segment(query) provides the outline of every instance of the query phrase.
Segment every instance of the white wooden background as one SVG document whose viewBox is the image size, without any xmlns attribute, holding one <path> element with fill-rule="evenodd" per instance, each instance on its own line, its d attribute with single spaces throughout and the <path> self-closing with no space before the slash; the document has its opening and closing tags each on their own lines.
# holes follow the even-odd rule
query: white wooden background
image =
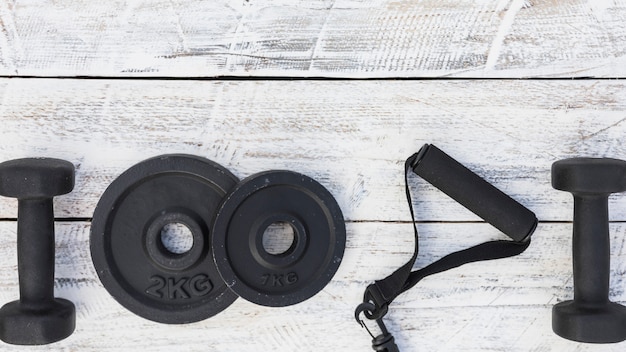
<svg viewBox="0 0 626 352">
<path fill-rule="evenodd" d="M 168 351 L 370 351 L 370 337 L 353 321 L 353 311 L 368 283 L 388 275 L 411 256 L 413 237 L 403 190 L 403 160 L 425 143 L 434 143 L 534 211 L 541 221 L 528 252 L 514 258 L 468 265 L 427 279 L 395 301 L 387 322 L 403 351 L 624 351 L 626 343 L 607 345 L 578 344 L 551 333 L 551 306 L 572 296 L 571 253 L 571 195 L 550 188 L 550 163 L 571 156 L 605 156 L 626 159 L 626 82 L 610 78 L 626 78 L 626 2 L 601 0 L 550 1 L 376 0 L 254 0 L 176 1 L 4 0 L 0 6 L 0 161 L 29 156 L 47 156 L 67 159 L 78 167 L 75 192 L 55 199 L 57 226 L 56 294 L 77 304 L 77 331 L 67 339 L 52 345 L 23 348 L 0 343 L 1 351 L 46 350 L 80 351 L 125 350 Z M 348 240 L 344 259 L 333 281 L 314 298 L 286 308 L 263 308 L 240 299 L 214 318 L 188 325 L 163 325 L 139 318 L 116 303 L 99 282 L 89 255 L 89 227 L 94 208 L 106 186 L 127 168 L 148 157 L 175 152 L 197 154 L 219 162 L 241 178 L 263 170 L 282 168 L 302 172 L 319 180 L 337 198 L 347 220 Z M 422 251 L 415 267 L 421 267 L 450 252 L 503 235 L 416 177 L 411 178 Z M 16 200 L 0 197 L 0 304 L 17 298 Z M 626 196 L 611 196 L 611 299 L 626 304 Z M 322 78 L 374 78 L 370 80 L 326 80 Z"/>
</svg>

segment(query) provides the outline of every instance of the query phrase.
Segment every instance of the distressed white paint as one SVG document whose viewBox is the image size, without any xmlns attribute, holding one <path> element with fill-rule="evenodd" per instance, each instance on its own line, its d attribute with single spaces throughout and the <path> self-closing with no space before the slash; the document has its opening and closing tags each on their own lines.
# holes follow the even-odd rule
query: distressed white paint
<svg viewBox="0 0 626 352">
<path fill-rule="evenodd" d="M 521 9 L 530 5 L 524 0 L 512 0 L 509 7 L 500 10 L 505 12 L 495 37 L 489 50 L 486 62 L 485 69 L 487 71 L 493 70 L 498 61 L 502 48 L 503 43 L 507 35 L 510 31 L 513 25 L 516 16 Z"/>
<path fill-rule="evenodd" d="M 190 351 L 316 351 L 329 348 L 338 351 L 369 351 L 369 337 L 353 319 L 353 310 L 358 303 L 367 284 L 388 274 L 409 258 L 413 242 L 410 224 L 348 223 L 348 241 L 344 259 L 335 277 L 318 295 L 300 304 L 283 308 L 270 308 L 258 306 L 239 299 L 231 307 L 214 317 L 198 323 L 177 326 L 153 323 L 133 315 L 112 299 L 99 281 L 91 264 L 88 246 L 89 223 L 57 223 L 56 295 L 72 300 L 77 306 L 77 330 L 69 338 L 50 346 L 27 348 L 36 351 L 50 350 L 111 351 L 135 350 L 166 351 L 182 349 Z M 553 304 L 572 297 L 570 246 L 571 242 L 571 224 L 541 224 L 528 251 L 515 258 L 471 264 L 426 279 L 412 290 L 399 297 L 392 307 L 387 323 L 394 332 L 402 351 L 529 351 L 533 350 L 622 351 L 625 343 L 601 346 L 575 343 L 557 337 L 550 329 L 550 310 Z M 497 231 L 485 224 L 443 224 L 419 224 L 421 252 L 415 267 L 420 267 L 450 252 L 491 239 L 501 238 Z M 18 296 L 15 247 L 15 222 L 0 222 L 0 302 L 8 302 Z M 626 299 L 623 277 L 619 275 L 626 265 L 625 245 L 626 225 L 621 223 L 611 225 L 613 275 L 611 282 L 611 299 L 624 303 Z M 20 351 L 25 349 L 0 343 L 2 351 Z"/>
<path fill-rule="evenodd" d="M 368 335 L 353 321 L 353 310 L 368 283 L 386 276 L 410 257 L 413 240 L 403 189 L 402 161 L 423 144 L 431 141 L 537 213 L 541 220 L 570 221 L 572 197 L 549 187 L 549 167 L 554 160 L 581 155 L 626 158 L 623 140 L 626 130 L 626 85 L 619 81 L 290 81 L 248 82 L 0 79 L 0 161 L 39 154 L 67 159 L 77 166 L 76 191 L 54 201 L 58 218 L 90 218 L 101 193 L 116 176 L 135 163 L 157 154 L 181 152 L 205 156 L 229 168 L 239 177 L 274 168 L 294 169 L 316 178 L 334 194 L 349 221 L 347 251 L 336 277 L 320 294 L 301 304 L 280 309 L 260 307 L 240 300 L 219 316 L 195 324 L 176 326 L 158 324 L 136 317 L 117 304 L 101 285 L 92 266 L 88 248 L 89 222 L 57 223 L 56 293 L 77 303 L 77 330 L 70 338 L 51 346 L 31 347 L 27 350 L 100 351 L 104 350 L 195 351 L 370 351 Z M 457 1 L 412 0 L 216 1 L 45 1 L 19 0 L 0 3 L 0 74 L 8 76 L 66 76 L 187 77 L 236 76 L 409 77 L 444 76 L 467 77 L 624 77 L 626 62 L 626 3 L 622 1 Z M 571 223 L 540 223 L 530 250 L 518 257 L 494 262 L 475 263 L 429 278 L 397 300 L 387 321 L 403 351 L 623 351 L 625 344 L 589 345 L 569 342 L 550 332 L 551 305 L 571 297 Z M 417 178 L 410 178 L 421 236 L 417 268 L 453 251 L 503 235 L 484 223 L 466 223 L 478 218 Z M 0 233 L 0 304 L 18 296 L 15 249 L 16 201 L 0 197 Z M 611 290 L 611 299 L 625 303 L 624 281 L 626 221 L 624 196 L 611 197 Z M 1 351 L 26 350 L 0 343 Z"/>
<path fill-rule="evenodd" d="M 541 220 L 570 220 L 572 211 L 571 195 L 554 190 L 550 185 L 550 166 L 555 160 L 576 156 L 604 156 L 626 159 L 626 147 L 622 141 L 626 132 L 626 85 L 620 81 L 308 81 L 235 82 L 103 80 L 0 79 L 2 134 L 0 141 L 0 161 L 39 154 L 68 159 L 78 166 L 76 191 L 57 199 L 56 216 L 90 218 L 97 202 L 107 185 L 124 170 L 144 159 L 161 154 L 182 152 L 204 156 L 225 166 L 240 178 L 265 170 L 282 168 L 298 171 L 316 178 L 335 195 L 348 220 L 409 221 L 403 189 L 402 162 L 425 143 L 434 143 L 537 213 Z M 411 178 L 419 220 L 478 220 L 475 216 L 419 179 Z M 621 207 L 625 196 L 617 195 L 612 198 L 611 219 L 626 220 L 626 207 Z M 0 218 L 15 218 L 15 201 L 0 197 Z"/>
<path fill-rule="evenodd" d="M 364 1 L 339 0 L 286 1 L 282 0 L 198 1 L 194 0 L 70 1 L 6 0 L 0 4 L 0 74 L 11 76 L 148 76 L 209 77 L 226 75 L 245 76 L 399 77 L 434 77 L 439 76 L 474 77 L 624 77 L 626 62 L 626 2 L 585 0 L 553 1 L 368 0 Z"/>
<path fill-rule="evenodd" d="M 345 256 L 336 277 L 320 294 L 301 304 L 284 308 L 264 308 L 240 300 L 218 316 L 199 323 L 179 326 L 156 324 L 130 314 L 110 297 L 96 276 L 89 253 L 89 222 L 57 223 L 56 293 L 77 303 L 77 330 L 71 337 L 55 345 L 28 348 L 35 351 L 53 349 L 89 351 L 115 350 L 264 351 L 370 350 L 368 336 L 353 320 L 353 311 L 368 283 L 386 276 L 410 257 L 413 238 L 403 191 L 402 161 L 426 142 L 431 141 L 536 212 L 540 220 L 571 220 L 572 197 L 549 187 L 549 166 L 554 160 L 581 155 L 626 158 L 623 140 L 626 130 L 626 85 L 620 81 L 324 81 L 211 81 L 0 79 L 0 115 L 1 119 L 0 160 L 43 155 L 68 159 L 78 167 L 76 191 L 55 200 L 56 216 L 88 219 L 106 186 L 125 169 L 148 157 L 165 153 L 182 152 L 205 156 L 231 169 L 239 178 L 268 169 L 282 168 L 299 171 L 318 179 L 337 199 L 347 219 L 348 239 Z M 472 264 L 429 278 L 395 301 L 388 322 L 403 351 L 623 351 L 625 344 L 591 345 L 570 342 L 553 335 L 550 326 L 550 310 L 553 304 L 571 297 L 571 223 L 540 223 L 529 251 L 516 258 Z M 486 224 L 463 222 L 478 218 L 414 176 L 411 180 L 422 250 L 415 267 L 423 266 L 448 253 L 504 235 Z M 15 200 L 0 198 L 0 228 L 0 304 L 17 298 Z M 611 240 L 611 299 L 626 303 L 623 274 L 626 264 L 626 207 L 624 196 L 613 196 L 611 204 Z M 0 343 L 2 351 L 25 350 Z"/>
</svg>

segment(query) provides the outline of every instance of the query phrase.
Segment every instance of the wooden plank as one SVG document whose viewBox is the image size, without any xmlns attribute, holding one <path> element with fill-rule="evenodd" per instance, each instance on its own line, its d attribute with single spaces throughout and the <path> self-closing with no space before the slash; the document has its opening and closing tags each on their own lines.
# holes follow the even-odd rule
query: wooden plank
<svg viewBox="0 0 626 352">
<path fill-rule="evenodd" d="M 581 156 L 626 157 L 623 137 L 626 132 L 626 85 L 620 81 L 377 81 L 358 82 L 284 81 L 250 82 L 18 79 L 0 79 L 2 137 L 0 141 L 0 161 L 29 156 L 48 156 L 68 159 L 77 166 L 77 185 L 70 195 L 58 197 L 55 210 L 58 217 L 90 218 L 103 191 L 124 170 L 146 158 L 167 153 L 187 153 L 204 156 L 223 165 L 240 178 L 269 169 L 288 169 L 306 174 L 320 181 L 337 199 L 348 220 L 410 221 L 404 192 L 403 161 L 425 143 L 435 144 L 535 212 L 541 220 L 572 220 L 572 195 L 552 189 L 550 182 L 550 163 L 563 158 Z M 479 220 L 474 215 L 417 177 L 410 177 L 417 219 L 432 221 L 454 221 Z M 626 220 L 623 194 L 611 197 L 611 220 Z M 16 201 L 0 196 L 0 218 L 16 218 Z"/>
<path fill-rule="evenodd" d="M 366 351 L 370 349 L 368 334 L 354 322 L 353 312 L 368 284 L 389 274 L 410 257 L 413 240 L 410 225 L 393 223 L 352 223 L 347 225 L 348 239 L 344 259 L 335 277 L 319 294 L 300 304 L 282 308 L 261 307 L 240 299 L 225 311 L 210 319 L 189 325 L 171 325 L 157 324 L 133 315 L 113 300 L 101 284 L 91 263 L 89 252 L 89 222 L 61 222 L 57 224 L 56 294 L 74 301 L 77 306 L 77 330 L 71 337 L 53 346 L 60 350 L 103 351 L 134 350 L 168 351 L 182 346 L 189 351 L 316 351 L 322 348 L 345 351 Z M 393 305 L 387 323 L 394 333 L 402 351 L 527 351 L 534 350 L 619 351 L 624 349 L 625 343 L 602 346 L 575 343 L 560 338 L 551 332 L 550 309 L 555 303 L 572 297 L 571 265 L 571 224 L 540 224 L 529 249 L 518 257 L 489 262 L 473 263 L 423 280 L 418 286 L 399 297 Z M 495 229 L 485 224 L 439 224 L 419 224 L 421 252 L 415 267 L 421 267 L 446 254 L 487 240 L 501 238 Z M 7 302 L 18 297 L 15 248 L 16 244 L 15 221 L 1 221 L 0 230 L 0 302 Z M 611 300 L 626 302 L 623 273 L 626 262 L 626 223 L 611 224 Z M 2 351 L 19 349 L 2 343 Z M 34 348 L 44 350 L 50 347 Z"/>
<path fill-rule="evenodd" d="M 51 1 L 21 0 L 1 2 L 0 7 L 0 74 L 8 76 L 116 76 L 139 77 L 162 76 L 190 77 L 237 76 L 418 77 L 624 77 L 626 70 L 626 5 L 624 1 L 594 0 L 554 1 L 503 0 L 499 1 L 423 0 L 314 0 L 310 1 L 256 0 L 237 1 L 145 0 L 96 2 L 90 1 Z"/>
</svg>

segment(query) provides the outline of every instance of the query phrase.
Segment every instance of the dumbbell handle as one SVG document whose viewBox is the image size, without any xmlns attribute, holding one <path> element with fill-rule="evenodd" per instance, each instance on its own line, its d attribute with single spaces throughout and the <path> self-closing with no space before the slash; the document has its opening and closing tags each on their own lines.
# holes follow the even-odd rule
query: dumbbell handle
<svg viewBox="0 0 626 352">
<path fill-rule="evenodd" d="M 581 304 L 604 304 L 608 302 L 610 273 L 610 252 L 608 218 L 608 195 L 600 194 L 574 194 L 573 253 L 574 299 Z"/>
<path fill-rule="evenodd" d="M 19 281 L 20 287 L 20 300 L 22 304 L 39 307 L 44 306 L 54 301 L 54 226 L 53 203 L 51 197 L 41 199 L 18 199 L 18 235 L 17 244 Z"/>
</svg>

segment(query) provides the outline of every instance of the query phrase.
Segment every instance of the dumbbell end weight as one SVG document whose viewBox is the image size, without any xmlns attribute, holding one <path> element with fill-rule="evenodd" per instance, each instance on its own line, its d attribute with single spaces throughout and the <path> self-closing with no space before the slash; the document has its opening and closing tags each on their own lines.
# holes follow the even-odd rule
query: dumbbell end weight
<svg viewBox="0 0 626 352">
<path fill-rule="evenodd" d="M 4 305 L 0 310 L 0 339 L 7 343 L 19 345 L 41 345 L 55 342 L 63 339 L 72 334 L 75 328 L 75 308 L 73 303 L 67 300 L 59 298 L 56 298 L 47 304 L 47 307 L 37 307 L 34 309 L 27 304 L 23 304 L 19 301 L 14 301 Z"/>
<path fill-rule="evenodd" d="M 622 160 L 610 158 L 571 158 L 557 161 L 553 163 L 551 172 L 552 185 L 554 189 L 570 192 L 574 194 L 607 194 L 622 192 L 626 191 L 626 162 Z"/>
<path fill-rule="evenodd" d="M 25 158 L 7 161 L 0 164 L 0 195 L 7 197 L 22 199 L 32 199 L 49 198 L 71 192 L 74 186 L 74 175 L 75 169 L 73 164 L 65 160 L 50 158 Z"/>
<path fill-rule="evenodd" d="M 613 343 L 626 340 L 626 307 L 614 302 L 609 302 L 599 305 L 583 305 L 571 300 L 560 303 L 554 306 L 552 312 L 552 329 L 557 335 L 570 340 L 589 343 Z"/>
</svg>

